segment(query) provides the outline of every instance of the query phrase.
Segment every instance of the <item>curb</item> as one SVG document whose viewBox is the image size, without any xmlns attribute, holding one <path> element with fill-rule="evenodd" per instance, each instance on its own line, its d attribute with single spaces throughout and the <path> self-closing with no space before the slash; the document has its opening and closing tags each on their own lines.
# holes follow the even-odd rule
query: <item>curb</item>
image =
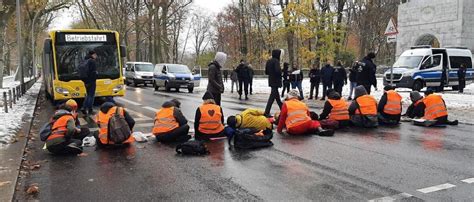
<svg viewBox="0 0 474 202">
<path fill-rule="evenodd" d="M 21 127 L 17 132 L 17 138 L 18 142 L 10 145 L 4 150 L 0 150 L 0 158 L 5 160 L 0 167 L 0 201 L 13 201 L 14 196 L 17 183 L 20 172 L 20 170 L 28 140 L 28 136 L 32 126 L 35 112 L 37 108 L 39 97 L 42 87 L 42 81 L 40 80 L 36 82 L 39 82 L 41 86 L 38 93 L 31 95 L 34 97 L 30 100 L 33 102 L 34 100 L 34 107 L 31 114 L 24 114 L 22 118 L 23 123 Z M 2 186 L 1 184 L 1 183 L 5 182 Z"/>
</svg>

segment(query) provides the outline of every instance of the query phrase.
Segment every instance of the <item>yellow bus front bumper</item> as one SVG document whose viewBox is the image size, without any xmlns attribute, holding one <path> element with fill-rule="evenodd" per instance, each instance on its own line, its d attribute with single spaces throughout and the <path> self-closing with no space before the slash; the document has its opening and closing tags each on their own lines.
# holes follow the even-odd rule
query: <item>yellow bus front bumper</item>
<svg viewBox="0 0 474 202">
<path fill-rule="evenodd" d="M 83 82 L 79 80 L 74 80 L 66 82 L 57 80 L 56 79 L 53 83 L 54 100 L 62 100 L 74 98 L 85 98 L 86 94 L 86 90 Z M 125 89 L 122 77 L 119 79 L 112 80 L 110 79 L 98 79 L 96 82 L 96 88 L 95 97 L 123 96 L 125 95 Z"/>
</svg>

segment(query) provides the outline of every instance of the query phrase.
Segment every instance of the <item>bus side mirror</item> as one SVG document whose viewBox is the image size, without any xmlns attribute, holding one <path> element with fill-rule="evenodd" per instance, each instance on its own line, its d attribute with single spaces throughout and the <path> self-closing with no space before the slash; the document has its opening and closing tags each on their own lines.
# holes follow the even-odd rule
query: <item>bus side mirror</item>
<svg viewBox="0 0 474 202">
<path fill-rule="evenodd" d="M 127 52 L 126 51 L 126 47 L 122 45 L 120 47 L 120 53 L 121 57 L 126 57 Z"/>
</svg>

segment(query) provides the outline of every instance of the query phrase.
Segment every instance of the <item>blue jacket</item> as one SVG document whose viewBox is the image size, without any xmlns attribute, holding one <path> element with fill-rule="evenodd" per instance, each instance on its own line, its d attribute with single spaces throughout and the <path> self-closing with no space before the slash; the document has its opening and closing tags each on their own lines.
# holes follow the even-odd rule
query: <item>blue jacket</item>
<svg viewBox="0 0 474 202">
<path fill-rule="evenodd" d="M 334 69 L 331 65 L 327 64 L 321 70 L 321 75 L 322 83 L 326 85 L 331 85 L 333 81 L 333 77 Z"/>
</svg>

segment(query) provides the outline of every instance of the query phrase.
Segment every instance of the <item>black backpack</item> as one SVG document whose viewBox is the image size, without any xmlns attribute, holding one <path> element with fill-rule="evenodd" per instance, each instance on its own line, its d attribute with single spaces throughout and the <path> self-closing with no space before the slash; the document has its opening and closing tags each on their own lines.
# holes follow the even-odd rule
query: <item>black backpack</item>
<svg viewBox="0 0 474 202">
<path fill-rule="evenodd" d="M 88 59 L 81 61 L 78 67 L 79 75 L 80 79 L 82 80 L 86 80 L 89 76 L 89 69 L 87 64 L 88 64 L 89 59 Z"/>
<path fill-rule="evenodd" d="M 200 141 L 192 140 L 193 141 L 188 141 L 180 144 L 176 146 L 176 151 L 178 154 L 187 155 L 206 155 L 210 153 L 204 143 Z"/>
<path fill-rule="evenodd" d="M 122 108 L 118 107 L 117 106 L 115 114 L 109 119 L 108 124 L 108 141 L 112 141 L 116 144 L 124 143 L 123 142 L 130 138 L 131 134 L 131 131 L 129 126 L 125 119 L 125 117 L 120 114 L 120 110 L 124 110 Z"/>
<path fill-rule="evenodd" d="M 241 149 L 253 149 L 273 146 L 273 144 L 271 140 L 273 136 L 273 134 L 272 130 L 268 129 L 264 130 L 258 130 L 254 128 L 237 128 L 239 129 L 235 129 L 235 131 L 234 135 L 233 135 L 228 138 L 229 146 L 230 148 L 232 145 L 236 148 Z M 232 143 L 233 140 L 233 145 Z"/>
</svg>

